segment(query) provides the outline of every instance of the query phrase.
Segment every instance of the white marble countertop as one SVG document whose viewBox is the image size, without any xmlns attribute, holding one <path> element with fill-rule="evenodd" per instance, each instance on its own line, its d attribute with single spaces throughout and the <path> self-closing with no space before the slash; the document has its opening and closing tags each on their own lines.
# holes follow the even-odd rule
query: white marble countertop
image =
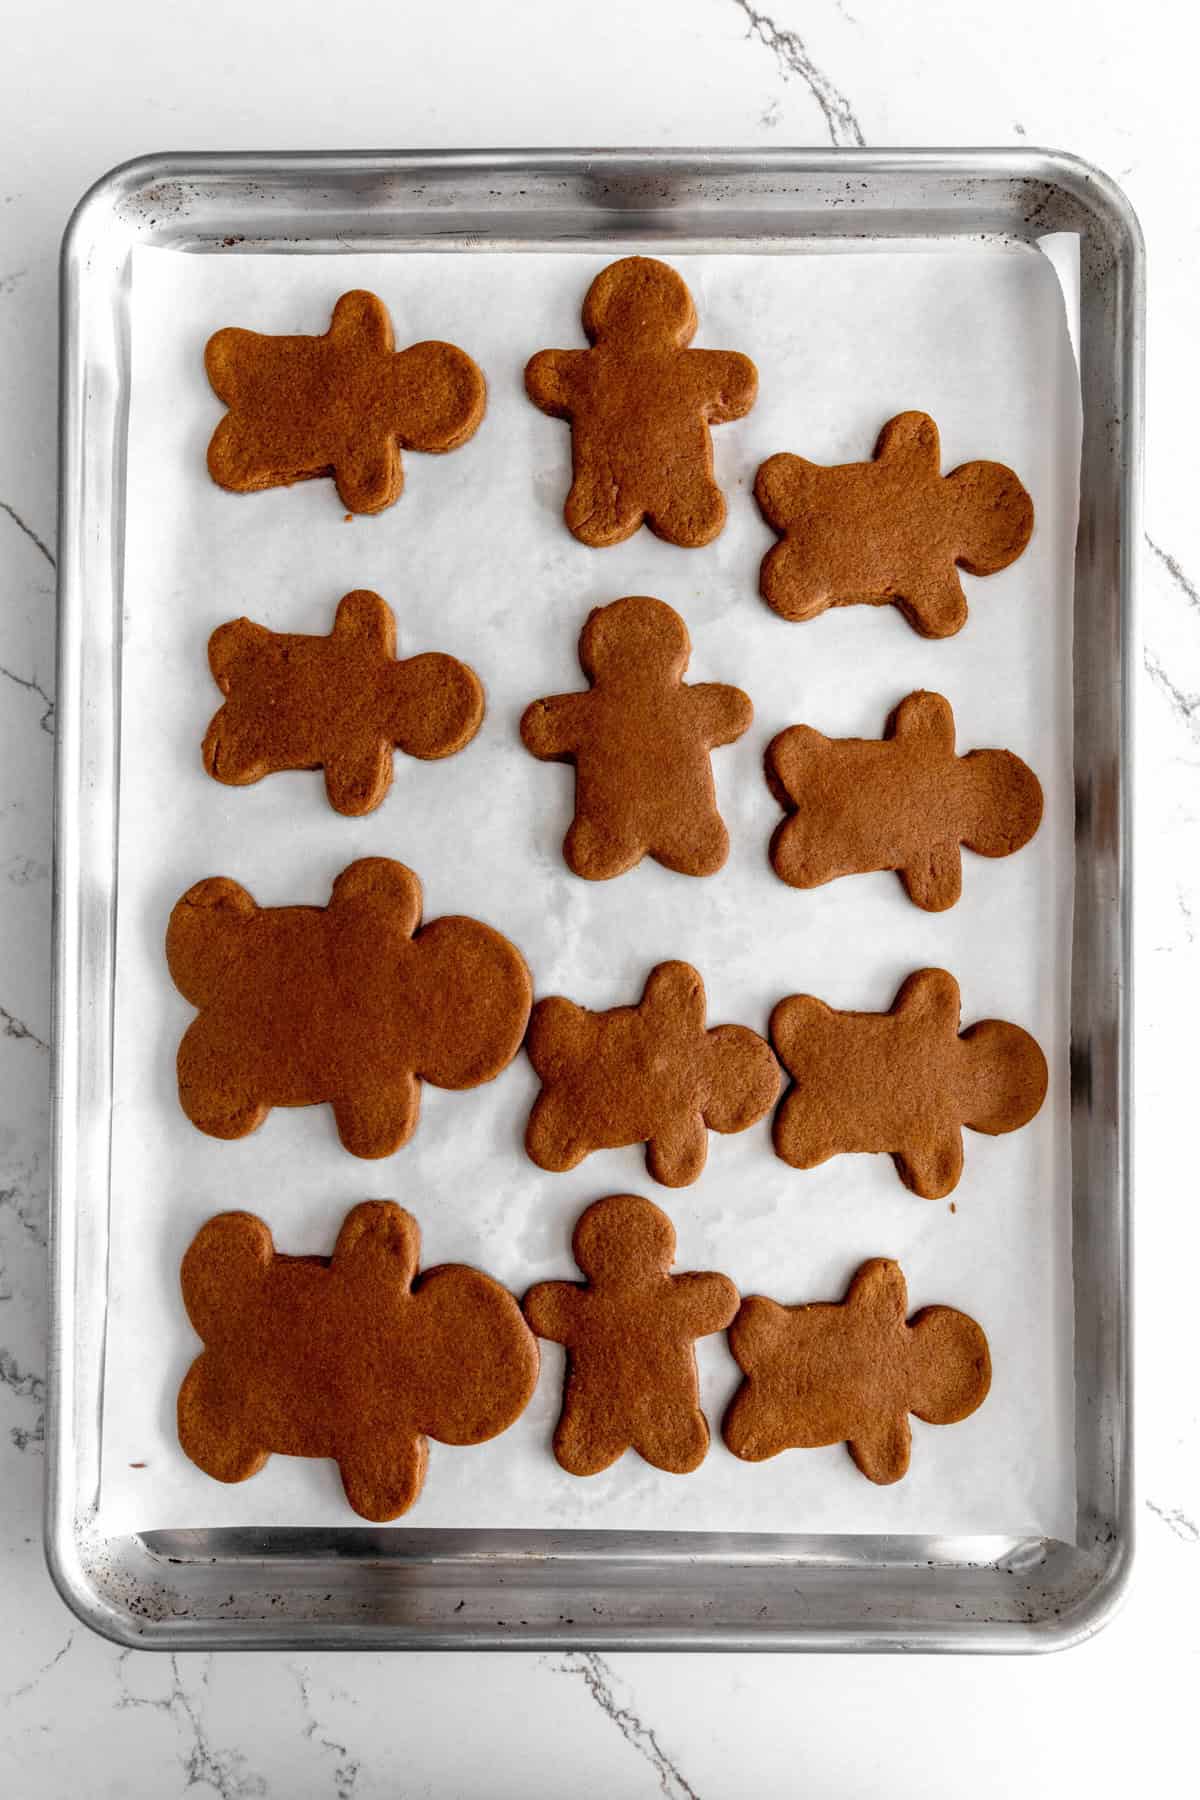
<svg viewBox="0 0 1200 1800">
<path fill-rule="evenodd" d="M 1200 532 L 1193 462 L 1200 217 L 1192 26 L 1174 0 L 1071 0 L 909 0 L 764 0 L 639 0 L 584 7 L 565 0 L 313 4 L 268 9 L 227 4 L 5 0 L 0 128 L 0 1596 L 0 1792 L 26 1797 L 316 1796 L 483 1795 L 732 1797 L 803 1791 L 820 1796 L 1118 1794 L 1134 1783 L 1175 1792 L 1195 1765 L 1193 1711 L 1200 1668 L 1200 1442 L 1193 1328 L 1200 1217 L 1191 1186 L 1195 1077 L 1187 1010 L 1200 1002 Z M 1143 557 L 1144 676 L 1139 697 L 1138 1155 L 1137 1168 L 1139 1547 L 1131 1593 L 1119 1617 L 1088 1645 L 1055 1658 L 951 1659 L 534 1655 L 152 1656 L 118 1651 L 73 1622 L 51 1588 L 41 1555 L 54 604 L 56 265 L 59 236 L 74 199 L 105 168 L 136 153 L 162 149 L 561 144 L 826 144 L 1053 144 L 1093 160 L 1122 182 L 1141 216 L 1149 248 L 1147 531 Z"/>
</svg>

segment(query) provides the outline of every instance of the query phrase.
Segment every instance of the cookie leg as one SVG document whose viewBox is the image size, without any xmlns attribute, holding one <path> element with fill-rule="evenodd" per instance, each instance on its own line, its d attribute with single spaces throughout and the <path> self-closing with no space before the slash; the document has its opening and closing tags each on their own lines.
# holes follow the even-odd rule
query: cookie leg
<svg viewBox="0 0 1200 1800">
<path fill-rule="evenodd" d="M 339 1137 L 343 1146 L 352 1154 L 369 1160 L 391 1155 L 406 1143 L 415 1129 L 419 1117 L 420 1089 L 418 1078 L 405 1071 L 400 1076 L 382 1075 L 378 1086 L 371 1092 L 334 1100 L 332 1104 Z"/>
<path fill-rule="evenodd" d="M 582 1477 L 599 1473 L 616 1462 L 630 1446 L 630 1433 L 623 1419 L 609 1417 L 606 1410 L 611 1401 L 603 1392 L 593 1398 L 580 1400 L 568 1393 L 554 1436 L 553 1445 L 556 1460 L 569 1473 Z"/>
<path fill-rule="evenodd" d="M 961 1128 L 951 1128 L 939 1135 L 935 1135 L 927 1144 L 915 1145 L 894 1153 L 894 1161 L 901 1179 L 907 1187 L 921 1197 L 929 1199 L 941 1199 L 950 1194 L 959 1183 L 964 1161 Z"/>
<path fill-rule="evenodd" d="M 715 873 L 725 865 L 729 850 L 729 834 L 718 812 L 714 810 L 697 811 L 679 821 L 677 828 L 666 834 L 659 832 L 649 853 L 665 867 L 684 874 L 701 877 Z"/>
<path fill-rule="evenodd" d="M 886 1485 L 901 1479 L 908 1471 L 911 1448 L 911 1433 L 906 1413 L 884 1420 L 855 1435 L 848 1447 L 855 1464 L 866 1477 L 877 1484 Z"/>
<path fill-rule="evenodd" d="M 181 1108 L 192 1123 L 205 1134 L 229 1141 L 249 1135 L 261 1125 L 270 1111 L 270 1106 L 238 1085 L 234 1079 L 223 1080 L 224 1067 L 220 1057 L 209 1043 L 206 1017 L 202 1014 L 190 1026 L 181 1041 L 177 1057 L 178 1092 Z"/>
<path fill-rule="evenodd" d="M 564 1172 L 577 1166 L 595 1146 L 587 1138 L 581 1126 L 581 1110 L 576 1094 L 558 1085 L 544 1088 L 532 1108 L 525 1135 L 525 1147 L 532 1161 L 540 1167 L 552 1172 Z"/>
<path fill-rule="evenodd" d="M 428 1443 L 423 1436 L 397 1434 L 391 1437 L 377 1434 L 363 1439 L 341 1453 L 338 1458 L 339 1471 L 348 1502 L 357 1514 L 374 1522 L 386 1522 L 407 1512 L 418 1498 L 424 1482 L 428 1458 Z"/>
<path fill-rule="evenodd" d="M 708 1146 L 708 1132 L 703 1116 L 693 1112 L 673 1121 L 648 1141 L 646 1156 L 647 1166 L 653 1179 L 668 1187 L 676 1187 L 692 1184 L 702 1172 L 706 1162 Z"/>
<path fill-rule="evenodd" d="M 710 1440 L 709 1429 L 704 1415 L 698 1408 L 679 1415 L 664 1408 L 661 1413 L 650 1412 L 640 1424 L 632 1446 L 644 1459 L 655 1467 L 674 1473 L 687 1473 L 697 1468 L 706 1456 Z"/>
<path fill-rule="evenodd" d="M 586 880 L 605 880 L 613 878 L 636 866 L 645 853 L 645 847 L 635 834 L 618 832 L 611 824 L 577 813 L 563 843 L 564 857 L 572 872 Z"/>
<path fill-rule="evenodd" d="M 770 607 L 782 617 L 797 622 L 812 619 L 825 612 L 833 602 L 828 577 L 817 564 L 811 552 L 801 539 L 785 538 L 765 555 L 760 570 L 760 592 Z"/>
<path fill-rule="evenodd" d="M 775 1114 L 772 1136 L 776 1155 L 792 1167 L 806 1169 L 818 1166 L 839 1153 L 840 1146 L 831 1134 L 831 1121 L 828 1116 L 829 1096 L 824 1096 L 822 1105 L 816 1106 L 797 1089 L 791 1089 Z"/>
<path fill-rule="evenodd" d="M 569 530 L 580 541 L 593 547 L 606 547 L 627 539 L 638 529 L 644 516 L 642 507 L 628 496 L 606 471 L 596 476 L 589 468 L 577 474 L 565 502 L 564 517 Z"/>
<path fill-rule="evenodd" d="M 220 1367 L 212 1352 L 205 1352 L 193 1363 L 180 1388 L 177 1405 L 177 1426 L 181 1446 L 191 1461 L 213 1478 L 228 1483 L 240 1482 L 259 1472 L 270 1456 L 257 1439 L 244 1408 L 245 1382 L 222 1379 Z"/>
<path fill-rule="evenodd" d="M 709 481 L 689 488 L 685 493 L 672 495 L 647 513 L 647 522 L 654 533 L 665 541 L 684 547 L 700 547 L 709 543 L 719 534 L 725 524 L 726 508 L 724 497 L 715 483 Z"/>
<path fill-rule="evenodd" d="M 778 1408 L 767 1403 L 761 1397 L 758 1385 L 747 1377 L 738 1389 L 725 1414 L 722 1424 L 722 1436 L 727 1447 L 738 1459 L 755 1462 L 766 1460 L 796 1445 L 796 1438 L 788 1434 L 786 1421 L 778 1416 Z"/>
<path fill-rule="evenodd" d="M 390 788 L 393 774 L 393 752 L 390 744 L 378 739 L 367 748 L 329 758 L 325 765 L 325 784 L 330 806 L 344 816 L 363 816 L 381 805 Z"/>
</svg>

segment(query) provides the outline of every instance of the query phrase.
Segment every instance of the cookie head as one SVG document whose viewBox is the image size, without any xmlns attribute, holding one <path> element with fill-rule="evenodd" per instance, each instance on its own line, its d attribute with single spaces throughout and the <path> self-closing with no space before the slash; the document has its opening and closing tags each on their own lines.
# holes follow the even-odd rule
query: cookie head
<svg viewBox="0 0 1200 1800">
<path fill-rule="evenodd" d="M 636 256 L 622 259 L 603 270 L 591 284 L 583 308 L 583 325 L 591 342 L 596 343 L 607 337 L 646 341 L 648 345 L 666 349 L 685 348 L 697 330 L 697 318 L 689 290 L 675 270 L 655 259 Z"/>
<path fill-rule="evenodd" d="M 686 668 L 692 650 L 684 619 L 669 605 L 653 597 L 629 596 L 592 611 L 580 635 L 579 654 L 582 669 L 593 683 L 618 683 L 650 677 L 661 681 L 680 676 Z"/>
<path fill-rule="evenodd" d="M 991 1369 L 988 1341 L 977 1321 L 965 1314 L 947 1306 L 930 1306 L 916 1316 L 909 1327 L 907 1406 L 916 1416 L 929 1423 L 950 1424 L 964 1420 L 980 1406 L 990 1389 Z"/>
<path fill-rule="evenodd" d="M 971 574 L 988 575 L 1004 569 L 1019 557 L 1029 542 L 1033 530 L 1034 514 L 1031 497 L 1015 473 L 1003 464 L 979 461 L 960 466 L 945 479 L 945 492 L 953 513 L 957 544 L 957 562 Z"/>
<path fill-rule="evenodd" d="M 1039 1112 L 1049 1083 L 1045 1056 L 1034 1038 L 1021 1028 L 1004 1020 L 987 1019 L 975 1024 L 959 1038 L 962 1058 L 957 1090 L 965 1126 L 987 1135 L 999 1135 L 1023 1127 Z"/>
<path fill-rule="evenodd" d="M 975 853 L 996 859 L 1018 850 L 1034 836 L 1042 818 L 1043 798 L 1041 785 L 1033 771 L 1014 753 L 998 750 L 974 751 L 962 760 L 961 771 L 964 780 L 962 840 Z"/>
<path fill-rule="evenodd" d="M 634 1195 L 619 1195 L 593 1203 L 582 1215 L 573 1234 L 573 1255 L 580 1269 L 592 1283 L 660 1278 L 668 1273 L 675 1256 L 675 1231 L 668 1216 L 650 1202 Z"/>
<path fill-rule="evenodd" d="M 720 1133 L 735 1133 L 746 1129 L 764 1116 L 777 1099 L 782 1079 L 778 1063 L 767 1042 L 754 1031 L 738 1025 L 724 1025 L 710 1030 L 706 1036 L 711 1085 L 704 1111 L 705 1123 Z"/>
</svg>

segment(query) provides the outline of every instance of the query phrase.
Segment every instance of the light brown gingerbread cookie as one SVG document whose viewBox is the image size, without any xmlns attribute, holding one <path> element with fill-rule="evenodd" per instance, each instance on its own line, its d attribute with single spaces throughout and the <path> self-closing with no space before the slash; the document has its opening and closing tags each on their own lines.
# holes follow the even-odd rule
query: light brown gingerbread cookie
<svg viewBox="0 0 1200 1800">
<path fill-rule="evenodd" d="M 481 371 L 465 352 L 449 343 L 428 341 L 396 353 L 388 310 L 374 294 L 360 290 L 344 294 L 336 303 L 328 331 L 322 336 L 274 336 L 233 327 L 220 330 L 206 344 L 205 365 L 212 388 L 229 409 L 213 433 L 208 452 L 208 472 L 219 486 L 241 494 L 332 474 L 343 504 L 354 513 L 377 513 L 398 499 L 403 487 L 402 449 L 439 453 L 456 449 L 473 435 L 484 417 L 487 391 Z"/>
<path fill-rule="evenodd" d="M 709 1129 L 731 1134 L 748 1128 L 768 1113 L 780 1090 L 780 1072 L 768 1044 L 749 1028 L 729 1024 L 706 1030 L 706 995 L 700 974 L 686 962 L 668 962 L 651 970 L 639 1004 L 593 1013 L 560 996 L 543 999 L 534 1009 L 525 1046 L 543 1086 L 528 1121 L 525 1143 L 532 1161 L 551 1171 L 570 1170 L 594 1150 L 647 1143 L 646 1165 L 653 1179 L 672 1188 L 695 1182 L 706 1163 Z"/>
<path fill-rule="evenodd" d="M 684 620 L 667 604 L 649 597 L 627 597 L 592 611 L 580 636 L 579 657 L 591 689 L 532 701 L 522 717 L 521 735 L 527 749 L 538 758 L 575 764 L 575 817 L 562 847 L 569 867 L 583 879 L 605 880 L 623 873 L 648 855 L 672 870 L 700 877 L 721 869 L 729 852 L 728 832 L 717 810 L 710 758 L 712 748 L 734 741 L 749 728 L 754 712 L 749 698 L 739 688 L 714 683 L 684 684 L 691 646 Z"/>
<path fill-rule="evenodd" d="M 724 498 L 714 479 L 710 426 L 743 417 L 754 406 L 758 373 L 748 357 L 734 352 L 688 349 L 698 324 L 690 292 L 676 271 L 658 260 L 635 256 L 610 264 L 591 284 L 583 306 L 583 324 L 592 349 L 540 351 L 530 360 L 524 376 L 528 397 L 544 412 L 571 422 L 574 479 L 563 511 L 569 529 L 582 542 L 596 548 L 615 544 L 632 535 L 644 521 L 659 537 L 684 548 L 706 545 L 720 533 L 727 513 Z"/>
<path fill-rule="evenodd" d="M 443 1265 L 418 1275 L 421 1233 L 414 1217 L 390 1201 L 357 1205 L 345 1216 L 332 1257 L 279 1255 L 266 1223 L 247 1212 L 229 1212 L 211 1219 L 196 1236 L 183 1259 L 180 1284 L 190 1320 L 206 1346 L 187 1373 L 177 1399 L 178 1434 L 183 1450 L 207 1475 L 237 1483 L 259 1472 L 272 1454 L 336 1459 L 348 1502 L 365 1519 L 384 1522 L 407 1512 L 422 1491 L 430 1437 L 454 1446 L 479 1444 L 506 1430 L 524 1410 L 536 1385 L 540 1352 L 513 1296 L 489 1276 L 465 1265 Z"/>
<path fill-rule="evenodd" d="M 652 1203 L 632 1195 L 614 1195 L 591 1204 L 579 1218 L 572 1241 L 573 1254 L 586 1282 L 549 1281 L 536 1284 L 524 1298 L 525 1317 L 538 1336 L 564 1345 L 568 1354 L 563 1405 L 553 1439 L 556 1459 L 571 1475 L 588 1476 L 606 1469 L 630 1447 L 655 1467 L 675 1473 L 690 1473 L 704 1460 L 711 1434 L 700 1406 L 694 1340 L 725 1328 L 738 1310 L 738 1291 L 726 1276 L 708 1271 L 670 1275 L 677 1242 L 670 1218 Z"/>
<path fill-rule="evenodd" d="M 917 691 L 907 696 L 888 718 L 883 739 L 832 739 L 803 724 L 784 729 L 767 747 L 765 766 L 769 787 L 788 813 L 773 835 L 769 855 L 776 873 L 788 884 L 805 890 L 853 873 L 895 869 L 914 904 L 938 912 L 955 904 L 961 894 L 961 845 L 988 858 L 1007 856 L 1025 845 L 1037 830 L 1042 814 L 1042 789 L 1026 763 L 1008 750 L 978 749 L 960 757 L 955 750 L 955 720 L 949 702 L 936 693 Z"/>
<path fill-rule="evenodd" d="M 759 588 L 770 606 L 788 620 L 810 620 L 833 606 L 895 604 L 919 634 L 937 639 L 955 634 L 967 620 L 967 603 L 957 568 L 978 576 L 999 572 L 1024 551 L 1033 530 L 1033 504 L 1019 478 L 1003 464 L 981 461 L 964 464 L 942 478 L 938 429 L 930 416 L 916 411 L 897 415 L 883 427 L 871 462 L 822 467 L 787 452 L 770 457 L 758 470 L 754 493 L 765 520 L 783 539 L 763 560 Z"/>
<path fill-rule="evenodd" d="M 793 995 L 776 1005 L 770 1023 L 771 1042 L 793 1083 L 775 1116 L 773 1134 L 776 1153 L 794 1168 L 812 1168 L 836 1155 L 853 1152 L 890 1153 L 904 1184 L 923 1198 L 944 1198 L 958 1185 L 963 1165 L 962 1127 L 995 1136 L 1023 1127 L 1037 1114 L 1045 1097 L 1048 1076 L 1045 1056 L 1031 1035 L 1016 1025 L 991 1018 L 960 1032 L 960 995 L 957 981 L 944 970 L 929 968 L 912 973 L 903 983 L 888 1013 L 836 1011 L 811 995 Z"/>
<path fill-rule="evenodd" d="M 336 879 L 328 905 L 260 908 L 244 888 L 223 876 L 201 881 L 186 893 L 172 911 L 166 939 L 167 965 L 179 991 L 200 1011 L 180 1042 L 177 1063 L 180 1104 L 190 1120 L 209 1135 L 233 1140 L 256 1130 L 273 1107 L 331 1103 L 340 1140 L 353 1155 L 374 1158 L 390 1155 L 406 1142 L 417 1125 L 422 1080 L 450 1089 L 468 1089 L 495 1078 L 515 1056 L 523 1037 L 532 999 L 529 970 L 516 947 L 489 926 L 467 917 L 445 916 L 420 927 L 422 886 L 413 872 L 389 859 L 367 858 L 349 865 Z"/>
<path fill-rule="evenodd" d="M 990 1388 L 991 1370 L 988 1342 L 980 1326 L 966 1314 L 941 1305 L 925 1307 L 906 1323 L 907 1293 L 904 1275 L 896 1262 L 879 1257 L 860 1266 L 842 1302 L 784 1306 L 760 1295 L 746 1297 L 728 1333 L 730 1347 L 745 1377 L 726 1414 L 721 1430 L 728 1449 L 746 1461 L 762 1461 L 790 1448 L 817 1448 L 845 1441 L 859 1470 L 875 1483 L 890 1484 L 907 1474 L 911 1447 L 910 1413 L 931 1424 L 962 1422 L 982 1404 Z"/>
<path fill-rule="evenodd" d="M 249 785 L 276 771 L 324 768 L 328 801 L 337 812 L 353 816 L 369 813 L 383 801 L 392 783 L 394 748 L 426 761 L 446 757 L 465 747 L 477 733 L 484 711 L 483 689 L 472 669 L 452 656 L 432 652 L 397 661 L 395 619 L 387 602 L 370 590 L 355 590 L 342 598 L 329 636 L 274 632 L 243 617 L 222 625 L 210 637 L 208 662 L 226 701 L 213 718 L 203 744 L 203 762 L 210 776 L 229 785 Z"/>
</svg>

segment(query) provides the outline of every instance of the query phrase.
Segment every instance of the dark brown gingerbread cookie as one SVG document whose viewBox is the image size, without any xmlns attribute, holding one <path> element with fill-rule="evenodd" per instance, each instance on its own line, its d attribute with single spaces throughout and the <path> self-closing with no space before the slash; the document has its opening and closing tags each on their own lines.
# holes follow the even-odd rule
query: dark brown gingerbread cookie
<svg viewBox="0 0 1200 1800">
<path fill-rule="evenodd" d="M 902 1182 L 921 1197 L 946 1197 L 959 1182 L 963 1162 L 962 1127 L 995 1136 L 1022 1127 L 1039 1112 L 1048 1080 L 1045 1057 L 1033 1037 L 1015 1024 L 993 1019 L 981 1021 L 960 1034 L 960 996 L 957 981 L 945 971 L 927 967 L 908 976 L 887 1013 L 836 1011 L 809 994 L 783 999 L 773 1010 L 769 1032 L 777 1054 L 793 1082 L 774 1119 L 775 1152 L 794 1168 L 812 1168 L 836 1155 L 853 1152 L 891 1153 Z"/>
<path fill-rule="evenodd" d="M 605 880 L 625 872 L 647 855 L 678 872 L 698 876 L 715 873 L 728 857 L 729 837 L 716 805 L 709 752 L 742 736 L 754 717 L 750 700 L 739 688 L 714 683 L 684 684 L 691 646 L 684 620 L 667 604 L 649 597 L 626 597 L 591 612 L 580 637 L 579 657 L 591 689 L 532 701 L 520 723 L 525 747 L 538 758 L 576 765 L 575 818 L 563 844 L 567 866 L 584 879 Z"/>
<path fill-rule="evenodd" d="M 515 1056 L 524 1034 L 532 997 L 529 971 L 518 949 L 499 933 L 472 918 L 448 916 L 421 925 L 421 885 L 413 872 L 389 859 L 369 858 L 352 863 L 336 878 L 328 905 L 260 908 L 245 889 L 223 876 L 198 882 L 171 912 L 166 944 L 168 967 L 179 991 L 200 1011 L 181 1040 L 177 1063 L 180 1105 L 196 1127 L 219 1138 L 239 1138 L 259 1127 L 272 1107 L 331 1103 L 341 1143 L 356 1156 L 389 1156 L 406 1142 L 417 1125 L 422 1080 L 453 1090 L 474 1087 L 495 1078 Z"/>
<path fill-rule="evenodd" d="M 456 449 L 473 435 L 485 415 L 486 389 L 482 373 L 466 352 L 448 343 L 429 340 L 396 353 L 388 310 L 376 296 L 360 289 L 338 299 L 325 335 L 272 336 L 237 328 L 222 328 L 206 344 L 205 362 L 210 384 L 229 410 L 215 430 L 208 451 L 208 469 L 216 484 L 240 494 L 332 474 L 343 504 L 354 513 L 375 513 L 397 501 L 403 486 L 402 449 L 439 453 Z"/>
<path fill-rule="evenodd" d="M 182 1260 L 181 1286 L 189 1318 L 206 1347 L 187 1372 L 177 1400 L 178 1433 L 183 1450 L 204 1472 L 223 1482 L 239 1482 L 257 1473 L 275 1453 L 336 1459 L 348 1502 L 365 1519 L 384 1522 L 407 1512 L 422 1490 L 430 1437 L 455 1446 L 480 1444 L 506 1430 L 524 1410 L 536 1385 L 540 1352 L 513 1296 L 490 1277 L 466 1265 L 443 1265 L 419 1275 L 420 1234 L 416 1219 L 391 1201 L 360 1203 L 345 1216 L 332 1257 L 279 1255 L 265 1222 L 246 1212 L 225 1213 L 206 1223 Z"/>
<path fill-rule="evenodd" d="M 694 1340 L 726 1328 L 738 1308 L 737 1289 L 725 1275 L 707 1272 L 669 1273 L 675 1254 L 675 1234 L 670 1218 L 652 1203 L 628 1194 L 599 1199 L 582 1213 L 573 1235 L 573 1254 L 586 1282 L 548 1281 L 535 1285 L 524 1298 L 525 1317 L 537 1335 L 567 1347 L 563 1406 L 554 1436 L 555 1459 L 571 1474 L 585 1477 L 606 1469 L 630 1447 L 655 1467 L 675 1473 L 691 1472 L 702 1462 L 709 1446 L 709 1427 L 700 1406 Z"/>
<path fill-rule="evenodd" d="M 961 894 L 961 844 L 984 857 L 1004 857 L 1021 848 L 1035 834 L 1042 816 L 1042 791 L 1036 776 L 1019 757 L 1005 750 L 981 749 L 956 756 L 954 715 L 949 702 L 936 693 L 917 691 L 907 696 L 888 718 L 884 739 L 832 739 L 803 724 L 784 729 L 768 746 L 765 763 L 768 785 L 789 815 L 778 826 L 771 841 L 770 860 L 781 880 L 797 888 L 811 888 L 852 873 L 895 869 L 914 903 L 927 911 L 941 911 L 955 904 Z"/>
<path fill-rule="evenodd" d="M 759 469 L 753 491 L 765 519 L 783 539 L 762 561 L 760 588 L 770 607 L 789 620 L 810 620 L 835 605 L 895 603 L 915 630 L 927 637 L 940 638 L 958 633 L 967 619 L 967 605 L 957 567 L 979 576 L 995 573 L 1011 564 L 1025 549 L 1033 529 L 1033 503 L 1017 476 L 1002 464 L 980 461 L 964 464 L 942 478 L 938 429 L 928 414 L 913 411 L 895 416 L 882 430 L 871 462 L 824 467 L 787 452 L 770 457 Z"/>
<path fill-rule="evenodd" d="M 583 306 L 583 324 L 591 350 L 541 350 L 526 366 L 527 395 L 543 412 L 571 422 L 574 479 L 563 510 L 568 527 L 580 541 L 596 548 L 616 544 L 633 534 L 644 521 L 660 538 L 684 547 L 704 546 L 718 535 L 727 515 L 724 498 L 714 479 L 710 426 L 742 417 L 754 406 L 758 373 L 748 357 L 734 352 L 688 349 L 698 324 L 690 292 L 676 271 L 656 259 L 634 256 L 609 265 L 591 284 Z"/>
<path fill-rule="evenodd" d="M 352 817 L 370 812 L 382 802 L 392 784 L 394 748 L 430 761 L 461 750 L 477 733 L 484 713 L 483 688 L 471 668 L 451 656 L 432 652 L 397 661 L 395 619 L 385 600 L 369 590 L 357 590 L 342 597 L 329 636 L 273 632 L 244 618 L 219 626 L 209 641 L 209 661 L 215 681 L 228 698 L 211 721 L 202 749 L 207 773 L 229 785 L 249 785 L 276 771 L 324 768 L 328 799 L 335 810 Z"/>
<path fill-rule="evenodd" d="M 843 1302 L 785 1306 L 758 1295 L 745 1298 L 728 1334 L 730 1347 L 745 1377 L 724 1418 L 722 1433 L 728 1448 L 741 1459 L 760 1462 L 790 1448 L 817 1448 L 845 1441 L 859 1470 L 875 1483 L 890 1484 L 907 1474 L 911 1447 L 910 1413 L 929 1423 L 952 1424 L 969 1417 L 986 1399 L 992 1374 L 986 1334 L 972 1318 L 947 1306 L 927 1306 L 906 1323 L 907 1293 L 904 1275 L 896 1262 L 880 1258 L 865 1262 L 855 1274 Z"/>
<path fill-rule="evenodd" d="M 528 1122 L 525 1143 L 530 1158 L 545 1170 L 564 1171 L 574 1167 L 593 1150 L 647 1143 L 646 1165 L 654 1180 L 671 1187 L 694 1183 L 706 1163 L 709 1129 L 724 1133 L 742 1132 L 767 1114 L 779 1093 L 781 1075 L 767 1042 L 747 1028 L 729 1024 L 706 1030 L 706 995 L 700 974 L 686 962 L 659 964 L 649 975 L 639 1004 L 593 1013 L 560 996 L 539 1001 L 532 1014 L 525 1048 L 543 1085 Z"/>
</svg>

